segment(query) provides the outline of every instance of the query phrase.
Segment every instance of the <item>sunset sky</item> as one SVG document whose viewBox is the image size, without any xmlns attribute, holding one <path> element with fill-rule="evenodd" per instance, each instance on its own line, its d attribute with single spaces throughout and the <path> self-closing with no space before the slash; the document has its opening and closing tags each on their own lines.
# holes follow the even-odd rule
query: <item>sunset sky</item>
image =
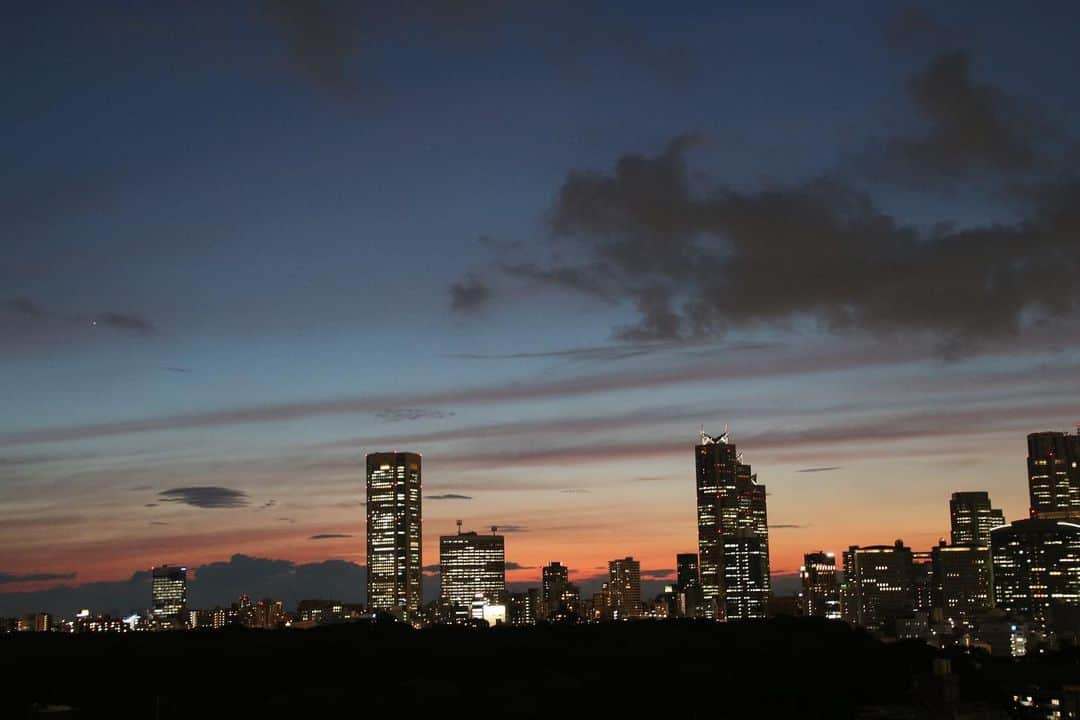
<svg viewBox="0 0 1080 720">
<path fill-rule="evenodd" d="M 271 1 L 227 3 L 31 3 L 9 11 L 1 28 L 0 178 L 0 611 L 26 611 L 61 586 L 126 582 L 157 563 L 221 566 L 237 555 L 306 565 L 341 560 L 364 564 L 364 453 L 397 449 L 423 453 L 424 565 L 437 565 L 439 534 L 497 526 L 505 533 L 510 581 L 539 583 L 539 566 L 560 559 L 580 581 L 606 573 L 608 559 L 633 555 L 653 580 L 669 576 L 676 553 L 696 550 L 693 448 L 700 430 L 729 432 L 767 489 L 773 572 L 795 572 L 804 552 L 903 539 L 918 550 L 947 535 L 950 492 L 985 489 L 1010 521 L 1027 515 L 1026 433 L 1075 428 L 1080 419 L 1080 107 L 1077 3 L 1022 4 L 953 3 L 931 11 L 900 3 L 671 3 L 406 0 L 397 4 Z"/>
</svg>

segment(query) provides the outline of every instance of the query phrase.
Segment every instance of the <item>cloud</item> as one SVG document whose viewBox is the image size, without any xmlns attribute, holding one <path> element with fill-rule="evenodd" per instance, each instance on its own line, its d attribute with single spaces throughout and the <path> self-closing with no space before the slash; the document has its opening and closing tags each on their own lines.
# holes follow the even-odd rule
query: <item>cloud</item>
<svg viewBox="0 0 1080 720">
<path fill-rule="evenodd" d="M 72 580 L 77 576 L 77 572 L 61 573 L 38 573 L 20 574 L 4 572 L 0 572 L 0 585 L 20 583 L 47 582 L 54 581 Z"/>
<path fill-rule="evenodd" d="M 569 494 L 589 494 L 591 491 L 585 488 L 568 488 L 560 490 L 560 493 Z"/>
<path fill-rule="evenodd" d="M 151 521 L 149 524 L 152 526 L 160 526 L 169 525 L 169 523 L 164 521 Z"/>
<path fill-rule="evenodd" d="M 454 416 L 454 412 L 448 412 L 436 409 L 420 408 L 387 408 L 379 411 L 375 413 L 376 417 L 383 422 L 391 422 L 412 421 L 424 419 L 442 419 Z"/>
<path fill-rule="evenodd" d="M 537 569 L 533 566 L 525 566 L 513 561 L 505 561 L 505 569 L 509 571 L 514 570 L 530 570 Z"/>
<path fill-rule="evenodd" d="M 895 147 L 901 158 L 912 170 L 925 175 L 954 178 L 981 171 L 991 171 L 1006 174 L 1028 173 L 1036 169 L 1039 162 L 1037 138 L 1048 130 L 1037 114 L 993 85 L 975 83 L 971 77 L 971 59 L 967 52 L 955 51 L 936 55 L 925 68 L 910 79 L 908 85 L 909 96 L 918 114 L 930 125 L 927 134 L 915 139 L 897 141 Z"/>
<path fill-rule="evenodd" d="M 164 490 L 159 493 L 164 502 L 177 502 L 200 508 L 236 508 L 250 505 L 247 494 L 241 491 L 215 486 L 191 486 Z"/>
<path fill-rule="evenodd" d="M 878 209 L 868 195 L 844 184 L 825 179 L 753 191 L 721 187 L 702 192 L 692 188 L 685 155 L 696 142 L 686 135 L 673 138 L 659 155 L 625 154 L 609 172 L 571 171 L 558 191 L 550 221 L 552 255 L 575 256 L 580 269 L 588 268 L 592 284 L 637 309 L 637 323 L 614 329 L 618 337 L 636 342 L 718 338 L 733 330 L 768 326 L 782 329 L 806 321 L 836 333 L 867 333 L 874 337 L 932 338 L 942 354 L 957 353 L 990 338 L 1012 337 L 1040 319 L 1073 317 L 1080 302 L 1080 287 L 1059 269 L 1080 266 L 1080 248 L 1072 235 L 1080 226 L 1080 218 L 1065 209 L 1080 198 L 1080 183 L 1063 183 L 1039 192 L 1031 216 L 1016 224 L 954 229 L 942 224 L 924 232 Z M 952 150 L 956 159 L 989 153 L 994 140 L 987 137 L 980 146 Z M 936 97 L 935 80 L 927 80 L 925 94 Z"/>
<path fill-rule="evenodd" d="M 473 498 L 467 495 L 451 493 L 445 493 L 447 494 L 431 495 L 424 496 L 426 500 L 472 500 Z"/>
<path fill-rule="evenodd" d="M 91 325 L 102 325 L 120 331 L 137 335 L 149 335 L 154 333 L 155 329 L 152 323 L 143 317 L 134 314 L 113 312 L 106 312 L 93 317 L 91 321 Z"/>
<path fill-rule="evenodd" d="M 798 524 L 768 524 L 769 529 L 805 529 L 811 526 L 810 525 Z"/>
<path fill-rule="evenodd" d="M 801 473 L 812 473 L 829 472 L 841 469 L 841 466 L 821 466 L 819 467 L 810 467 L 797 470 L 796 472 Z"/>
<path fill-rule="evenodd" d="M 193 372 L 191 368 L 172 366 L 163 366 L 162 369 L 169 372 L 181 374 L 189 374 Z"/>
<path fill-rule="evenodd" d="M 423 566 L 422 571 L 426 573 L 441 573 L 441 566 L 438 564 L 432 564 Z"/>
<path fill-rule="evenodd" d="M 528 532 L 528 528 L 522 525 L 510 524 L 505 525 L 497 524 L 497 533 L 502 534 L 521 533 Z"/>
<path fill-rule="evenodd" d="M 320 534 L 313 535 L 308 538 L 310 540 L 322 540 L 331 539 L 350 538 L 355 537 L 350 534 L 328 533 Z"/>
<path fill-rule="evenodd" d="M 450 287 L 450 299 L 451 307 L 454 311 L 462 313 L 474 313 L 484 308 L 489 303 L 491 296 L 491 290 L 489 286 L 478 278 L 470 274 Z"/>
<path fill-rule="evenodd" d="M 28 298 L 15 298 L 5 302 L 2 307 L 9 312 L 15 314 L 34 318 L 45 317 L 47 313 L 39 306 Z"/>
<path fill-rule="evenodd" d="M 349 74 L 349 63 L 357 42 L 357 27 L 361 20 L 343 11 L 347 6 L 327 0 L 261 0 L 265 15 L 280 32 L 287 46 L 290 58 L 299 70 L 319 87 L 341 97 L 349 98 L 355 95 L 356 88 Z"/>
</svg>

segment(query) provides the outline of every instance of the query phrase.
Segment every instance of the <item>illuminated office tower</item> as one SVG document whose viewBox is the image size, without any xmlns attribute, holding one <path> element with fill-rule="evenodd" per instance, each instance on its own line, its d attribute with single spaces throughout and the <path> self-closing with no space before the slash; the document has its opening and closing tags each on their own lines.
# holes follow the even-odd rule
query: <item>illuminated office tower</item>
<svg viewBox="0 0 1080 720">
<path fill-rule="evenodd" d="M 1080 439 L 1080 429 L 1077 434 L 1072 435 L 1061 432 L 1041 432 L 1028 434 L 1028 471 L 1031 517 L 1066 519 L 1080 515 Z"/>
<path fill-rule="evenodd" d="M 505 558 L 504 537 L 496 534 L 480 535 L 475 532 L 461 532 L 459 521 L 457 535 L 440 536 L 441 597 L 453 606 L 471 607 L 477 594 L 494 604 L 505 602 Z"/>
<path fill-rule="evenodd" d="M 1005 524 L 1003 512 L 999 509 L 992 508 L 988 493 L 983 491 L 953 492 L 950 502 L 950 514 L 951 528 L 950 539 L 952 545 L 989 545 L 989 529 Z"/>
<path fill-rule="evenodd" d="M 509 622 L 514 625 L 533 625 L 541 618 L 541 591 L 537 588 L 528 588 L 525 592 L 511 593 L 509 600 Z"/>
<path fill-rule="evenodd" d="M 725 610 L 724 538 L 736 536 L 737 531 L 750 530 L 760 541 L 753 555 L 763 561 L 761 576 L 756 583 L 767 598 L 770 586 L 768 529 L 765 486 L 758 484 L 750 466 L 741 462 L 741 456 L 729 441 L 727 432 L 715 438 L 702 432 L 700 444 L 695 447 L 700 579 L 703 599 L 703 610 L 706 617 L 723 618 Z"/>
<path fill-rule="evenodd" d="M 935 594 L 935 582 L 933 556 L 932 551 L 912 551 L 911 593 L 913 610 L 918 611 L 930 612 L 934 608 Z"/>
<path fill-rule="evenodd" d="M 570 583 L 568 577 L 568 568 L 556 560 L 542 568 L 541 603 L 541 609 L 544 617 L 555 615 L 559 610 L 563 601 L 563 596 Z"/>
<path fill-rule="evenodd" d="M 179 567 L 164 565 L 152 568 L 152 613 L 154 618 L 161 622 L 177 625 L 182 624 L 186 617 L 187 596 L 186 591 L 186 567 Z"/>
<path fill-rule="evenodd" d="M 608 605 L 612 610 L 617 611 L 619 618 L 640 616 L 641 609 L 640 562 L 630 557 L 609 561 Z"/>
<path fill-rule="evenodd" d="M 1063 632 L 1075 632 L 1080 629 L 1080 524 L 1053 519 L 1024 519 L 993 529 L 991 540 L 994 606 L 1001 610 L 1027 618 L 1037 629 Z"/>
<path fill-rule="evenodd" d="M 676 555 L 677 580 L 675 591 L 681 595 L 682 601 L 682 613 L 689 617 L 699 617 L 702 613 L 702 590 L 698 555 L 694 553 L 681 553 Z"/>
<path fill-rule="evenodd" d="M 945 545 L 943 540 L 932 552 L 934 595 L 933 605 L 943 609 L 946 618 L 957 620 L 990 608 L 992 604 L 991 587 L 992 568 L 989 545 Z"/>
<path fill-rule="evenodd" d="M 844 620 L 871 630 L 887 630 L 897 617 L 911 614 L 913 610 L 912 584 L 913 566 L 913 552 L 898 539 L 893 546 L 884 545 L 860 547 L 852 545 L 844 554 L 845 593 Z"/>
<path fill-rule="evenodd" d="M 422 569 L 421 454 L 409 452 L 375 452 L 366 455 L 367 577 L 367 600 L 369 609 L 388 611 L 412 617 L 419 615 L 422 600 Z"/>
<path fill-rule="evenodd" d="M 724 590 L 724 617 L 729 620 L 766 619 L 768 610 L 767 549 L 759 535 L 751 528 L 738 528 L 722 537 L 722 578 Z"/>
<path fill-rule="evenodd" d="M 840 619 L 840 603 L 835 554 L 822 551 L 804 554 L 804 563 L 799 570 L 802 587 L 800 595 L 800 603 L 802 615 L 810 617 L 823 617 L 829 619 Z"/>
</svg>

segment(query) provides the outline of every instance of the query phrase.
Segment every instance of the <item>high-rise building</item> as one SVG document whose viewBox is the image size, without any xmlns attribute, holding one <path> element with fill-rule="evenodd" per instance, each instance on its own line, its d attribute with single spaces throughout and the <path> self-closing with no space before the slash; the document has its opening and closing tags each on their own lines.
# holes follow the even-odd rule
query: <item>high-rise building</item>
<svg viewBox="0 0 1080 720">
<path fill-rule="evenodd" d="M 1080 429 L 1076 435 L 1050 431 L 1028 434 L 1028 471 L 1031 517 L 1066 519 L 1080 515 Z"/>
<path fill-rule="evenodd" d="M 1080 631 L 1080 524 L 1060 520 L 1034 518 L 1016 521 L 994 529 L 991 534 L 994 604 L 1000 610 L 1027 618 L 1036 628 L 1067 632 Z"/>
<path fill-rule="evenodd" d="M 607 601 L 610 608 L 617 612 L 617 618 L 636 617 L 641 614 L 640 562 L 629 556 L 623 559 L 609 561 L 609 576 Z"/>
<path fill-rule="evenodd" d="M 989 545 L 989 529 L 1004 524 L 1004 515 L 1001 510 L 992 508 L 988 493 L 984 491 L 953 492 L 950 502 L 950 515 L 951 527 L 950 540 L 952 545 Z"/>
<path fill-rule="evenodd" d="M 946 545 L 943 540 L 932 552 L 934 595 L 934 607 L 942 608 L 946 618 L 956 620 L 966 618 L 977 612 L 989 609 L 992 605 L 991 586 L 992 566 L 989 546 L 972 544 L 956 545 Z"/>
<path fill-rule="evenodd" d="M 164 565 L 152 568 L 152 614 L 157 621 L 165 624 L 182 625 L 186 618 L 187 601 L 186 588 L 186 567 Z"/>
<path fill-rule="evenodd" d="M 758 484 L 749 464 L 743 463 L 735 445 L 729 442 L 727 432 L 715 438 L 702 432 L 700 444 L 695 447 L 699 562 L 704 614 L 708 617 L 724 618 L 726 611 L 726 595 L 725 576 L 741 583 L 745 577 L 749 585 L 731 589 L 739 596 L 738 607 L 754 612 L 764 604 L 742 600 L 761 594 L 767 599 L 770 587 L 768 528 L 766 508 L 766 487 Z M 724 573 L 725 539 L 738 537 L 740 541 L 732 543 L 729 552 L 748 561 L 744 567 L 755 573 L 751 579 L 742 572 Z M 753 546 L 745 541 L 743 530 L 750 530 L 760 541 Z"/>
<path fill-rule="evenodd" d="M 367 579 L 367 601 L 369 609 L 387 611 L 406 616 L 418 617 L 422 601 L 422 571 L 421 454 L 409 452 L 375 452 L 366 455 Z"/>
<path fill-rule="evenodd" d="M 912 551 L 911 593 L 913 610 L 928 613 L 934 608 L 935 591 L 933 553 L 929 551 Z"/>
<path fill-rule="evenodd" d="M 459 523 L 458 534 L 440 537 L 441 596 L 451 605 L 461 607 L 471 607 L 478 594 L 494 604 L 505 603 L 505 557 L 504 536 L 495 534 L 483 535 L 472 532 L 462 532 Z"/>
<path fill-rule="evenodd" d="M 529 588 L 524 592 L 510 593 L 509 616 L 509 622 L 514 625 L 533 625 L 541 618 L 541 593 L 539 588 Z"/>
<path fill-rule="evenodd" d="M 563 593 L 569 585 L 568 568 L 556 560 L 542 568 L 541 602 L 543 618 L 551 616 L 558 612 L 563 601 Z"/>
<path fill-rule="evenodd" d="M 800 608 L 803 615 L 810 617 L 821 617 L 837 620 L 841 617 L 838 579 L 835 555 L 830 552 L 818 551 L 804 554 L 804 562 L 800 569 L 800 576 L 802 587 L 800 595 Z"/>
<path fill-rule="evenodd" d="M 898 617 L 910 615 L 913 610 L 912 578 L 913 570 L 913 552 L 898 539 L 894 545 L 852 546 L 843 554 L 846 592 L 844 600 L 844 620 L 871 630 L 890 630 Z"/>
<path fill-rule="evenodd" d="M 697 553 L 681 553 L 676 555 L 676 584 L 673 591 L 680 596 L 682 614 L 691 617 L 697 617 L 702 614 L 703 597 L 702 593 L 699 560 Z"/>
<path fill-rule="evenodd" d="M 769 585 L 765 580 L 768 576 L 767 566 L 768 562 L 767 546 L 752 528 L 744 527 L 725 534 L 722 539 L 722 578 L 724 590 L 724 618 L 729 621 L 737 620 L 760 619 L 768 616 Z"/>
</svg>

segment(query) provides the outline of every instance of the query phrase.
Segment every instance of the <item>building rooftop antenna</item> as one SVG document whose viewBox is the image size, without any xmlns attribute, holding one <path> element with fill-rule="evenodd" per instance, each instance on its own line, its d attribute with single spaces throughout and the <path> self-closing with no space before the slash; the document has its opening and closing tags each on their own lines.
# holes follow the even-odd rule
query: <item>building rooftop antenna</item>
<svg viewBox="0 0 1080 720">
<path fill-rule="evenodd" d="M 462 532 L 462 525 L 463 523 L 461 519 L 456 520 L 457 530 L 459 536 Z"/>
</svg>

